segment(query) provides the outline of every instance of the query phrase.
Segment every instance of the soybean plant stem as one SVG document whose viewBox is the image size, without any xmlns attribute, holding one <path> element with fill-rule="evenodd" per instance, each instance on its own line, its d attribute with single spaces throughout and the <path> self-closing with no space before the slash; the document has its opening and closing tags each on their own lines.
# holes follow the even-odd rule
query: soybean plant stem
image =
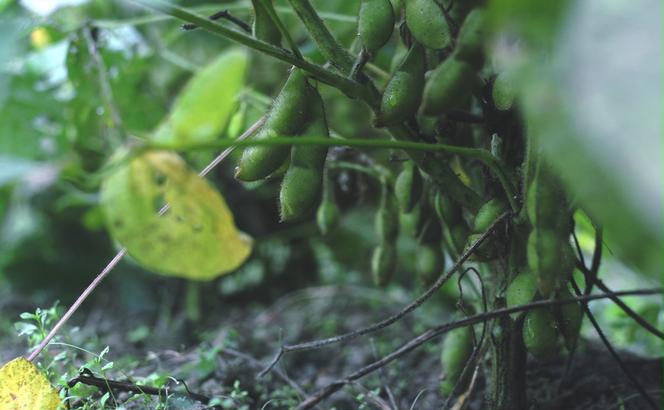
<svg viewBox="0 0 664 410">
<path fill-rule="evenodd" d="M 271 0 L 259 0 L 263 7 L 270 17 L 273 22 L 277 27 L 282 36 L 285 38 L 291 50 L 296 57 L 300 59 L 304 59 L 297 45 L 281 20 L 277 14 L 274 8 L 271 3 Z"/>
<path fill-rule="evenodd" d="M 444 152 L 475 159 L 483 163 L 491 170 L 501 183 L 512 206 L 513 211 L 518 210 L 515 193 L 500 162 L 485 149 L 464 147 L 445 144 L 433 144 L 411 141 L 379 139 L 365 139 L 355 138 L 351 139 L 335 138 L 327 138 L 311 136 L 298 136 L 296 137 L 276 137 L 268 139 L 240 141 L 226 139 L 200 143 L 194 143 L 176 146 L 154 143 L 148 143 L 141 148 L 146 149 L 171 149 L 182 151 L 202 150 L 216 148 L 239 147 L 266 145 L 266 146 L 291 145 L 298 146 L 302 145 L 339 146 L 366 148 L 402 149 L 411 153 L 417 151 L 421 153 L 434 152 Z"/>
<path fill-rule="evenodd" d="M 353 67 L 353 58 L 348 51 L 339 44 L 324 24 L 322 20 L 308 0 L 289 0 L 291 6 L 302 22 L 325 58 L 334 66 L 338 68 L 341 72 L 348 75 Z"/>
<path fill-rule="evenodd" d="M 321 81 L 335 87 L 350 96 L 365 99 L 366 87 L 358 83 L 325 68 L 301 58 L 286 50 L 255 38 L 240 31 L 232 29 L 218 22 L 212 21 L 205 17 L 181 7 L 171 4 L 163 0 L 127 0 L 142 6 L 153 9 L 196 25 L 201 28 L 244 45 L 285 62 L 299 67 L 313 75 Z"/>
</svg>

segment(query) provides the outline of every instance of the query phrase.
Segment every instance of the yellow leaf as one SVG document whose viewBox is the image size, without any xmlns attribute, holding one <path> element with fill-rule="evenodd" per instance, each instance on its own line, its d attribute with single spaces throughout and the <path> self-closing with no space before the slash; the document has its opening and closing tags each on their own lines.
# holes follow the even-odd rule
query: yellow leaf
<svg viewBox="0 0 664 410">
<path fill-rule="evenodd" d="M 204 179 L 191 170 L 177 154 L 164 151 L 150 151 L 132 159 L 128 163 L 121 166 L 102 183 L 101 200 L 107 223 L 112 236 L 127 249 L 129 254 L 144 267 L 162 274 L 198 280 L 209 280 L 239 267 L 250 254 L 252 243 L 250 238 L 235 227 L 233 216 L 221 195 Z M 167 202 L 171 208 L 162 216 L 158 215 L 159 211 Z"/>
<path fill-rule="evenodd" d="M 0 370 L 0 410 L 56 410 L 61 403 L 58 393 L 51 385 L 47 378 L 42 374 L 38 370 L 31 362 L 22 357 L 14 359 L 3 366 Z"/>
</svg>

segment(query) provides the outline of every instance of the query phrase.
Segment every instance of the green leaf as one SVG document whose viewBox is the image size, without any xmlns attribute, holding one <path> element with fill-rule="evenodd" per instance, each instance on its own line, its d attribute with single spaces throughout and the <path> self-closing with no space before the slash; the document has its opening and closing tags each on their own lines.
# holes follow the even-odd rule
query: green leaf
<svg viewBox="0 0 664 410">
<path fill-rule="evenodd" d="M 127 248 L 129 255 L 146 268 L 165 275 L 182 277 L 198 280 L 208 280 L 233 270 L 242 264 L 251 252 L 252 242 L 249 237 L 236 229 L 232 215 L 222 196 L 204 179 L 191 170 L 177 154 L 164 151 L 151 151 L 134 158 L 119 166 L 102 184 L 101 200 L 109 230 L 114 239 Z M 167 202 L 171 208 L 160 217 L 159 212 Z M 126 161 L 126 156 L 120 155 L 119 161 Z"/>
<path fill-rule="evenodd" d="M 174 147 L 189 143 L 210 141 L 217 137 L 227 126 L 229 121 L 237 106 L 238 94 L 242 90 L 248 60 L 247 53 L 239 49 L 230 49 L 196 73 L 181 92 L 177 98 L 168 117 L 164 120 L 156 130 L 153 138 L 162 143 L 173 144 Z"/>
<path fill-rule="evenodd" d="M 632 2 L 618 2 L 607 8 L 603 2 L 594 0 L 559 10 L 558 26 L 544 31 L 525 29 L 519 31 L 533 48 L 498 49 L 494 56 L 502 59 L 518 72 L 515 82 L 519 94 L 518 98 L 526 120 L 529 137 L 536 138 L 544 154 L 583 208 L 595 222 L 603 226 L 605 245 L 621 259 L 661 282 L 662 260 L 662 133 L 661 60 L 651 58 L 661 50 L 661 43 L 641 42 L 638 47 L 633 47 L 634 39 L 647 37 L 649 33 L 661 27 L 657 12 L 649 11 L 646 0 L 638 0 L 636 5 Z M 528 3 L 520 0 L 504 0 L 500 3 L 505 16 L 525 10 Z M 540 6 L 535 22 L 545 18 L 549 6 Z M 498 29 L 509 32 L 514 27 L 505 21 Z M 614 58 L 615 50 L 626 50 L 619 60 Z"/>
</svg>

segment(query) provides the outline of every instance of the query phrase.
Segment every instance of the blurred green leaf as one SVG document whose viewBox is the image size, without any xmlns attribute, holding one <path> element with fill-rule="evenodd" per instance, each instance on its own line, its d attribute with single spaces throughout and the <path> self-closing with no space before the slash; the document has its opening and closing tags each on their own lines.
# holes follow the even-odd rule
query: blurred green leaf
<svg viewBox="0 0 664 410">
<path fill-rule="evenodd" d="M 158 141 L 171 144 L 175 147 L 189 143 L 209 141 L 219 136 L 226 127 L 237 106 L 238 96 L 244 84 L 244 79 L 248 61 L 247 53 L 239 49 L 231 49 L 224 52 L 212 62 L 197 72 L 178 96 L 168 117 L 157 129 L 153 138 Z"/>
<path fill-rule="evenodd" d="M 519 33 L 540 47 L 527 48 L 516 46 L 495 49 L 494 57 L 519 72 L 520 104 L 525 114 L 530 137 L 537 139 L 544 153 L 593 220 L 605 228 L 605 242 L 620 258 L 660 281 L 662 269 L 662 59 L 653 57 L 662 54 L 661 36 L 652 36 L 653 32 L 661 32 L 662 3 L 648 0 L 628 1 L 622 0 L 612 1 L 610 8 L 602 0 L 572 2 L 564 10 L 564 18 L 555 19 L 560 26 L 536 33 L 526 29 Z M 537 1 L 528 6 L 534 21 L 547 18 L 550 8 Z M 502 7 L 499 11 L 507 16 L 511 9 L 518 15 L 527 1 L 496 1 Z M 510 33 L 511 25 L 496 28 Z M 620 58 L 616 58 L 616 50 L 622 50 Z M 551 43 L 551 48 L 540 46 Z"/>
</svg>

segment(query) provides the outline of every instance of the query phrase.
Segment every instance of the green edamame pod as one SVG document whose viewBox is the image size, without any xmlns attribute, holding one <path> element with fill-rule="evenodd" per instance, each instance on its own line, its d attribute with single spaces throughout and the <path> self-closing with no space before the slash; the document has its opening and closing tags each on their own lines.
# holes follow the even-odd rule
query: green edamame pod
<svg viewBox="0 0 664 410">
<path fill-rule="evenodd" d="M 403 232 L 408 235 L 412 237 L 417 237 L 421 230 L 425 222 L 425 219 L 419 202 L 409 213 L 400 213 L 400 225 Z"/>
<path fill-rule="evenodd" d="M 397 238 L 399 230 L 399 216 L 395 197 L 393 192 L 387 187 L 383 185 L 379 208 L 376 213 L 374 223 L 376 233 L 381 242 L 386 242 L 393 243 Z"/>
<path fill-rule="evenodd" d="M 478 211 L 474 219 L 473 232 L 476 233 L 482 233 L 488 229 L 499 216 L 507 210 L 507 205 L 503 200 L 495 198 L 485 203 Z"/>
<path fill-rule="evenodd" d="M 531 272 L 520 272 L 516 277 L 515 276 L 509 285 L 506 292 L 506 298 L 507 306 L 510 307 L 530 303 L 534 298 L 537 292 L 537 276 Z"/>
<path fill-rule="evenodd" d="M 334 229 L 338 224 L 340 212 L 338 207 L 334 201 L 328 200 L 323 200 L 319 206 L 317 210 L 316 217 L 317 224 L 320 231 L 323 235 L 326 235 Z"/>
<path fill-rule="evenodd" d="M 530 353 L 539 360 L 546 361 L 554 357 L 558 353 L 557 333 L 555 319 L 553 314 L 549 308 L 538 308 L 527 312 L 525 318 L 522 333 L 525 346 Z"/>
<path fill-rule="evenodd" d="M 371 53 L 375 52 L 385 45 L 391 36 L 394 29 L 395 19 L 393 7 L 389 0 L 361 0 L 358 18 L 358 36 L 363 47 Z"/>
<path fill-rule="evenodd" d="M 435 281 L 441 273 L 445 266 L 445 258 L 440 243 L 435 243 L 433 244 L 423 244 L 418 248 L 416 256 L 415 269 L 417 276 L 424 284 L 429 285 Z"/>
<path fill-rule="evenodd" d="M 334 197 L 334 192 L 330 184 L 329 178 L 324 174 L 323 187 L 323 197 L 316 214 L 316 219 L 319 230 L 323 235 L 326 235 L 334 229 L 338 224 L 340 215 L 340 211 Z"/>
<path fill-rule="evenodd" d="M 537 275 L 539 292 L 545 297 L 548 297 L 557 286 L 559 282 L 559 275 L 561 259 L 561 253 L 562 245 L 561 240 L 553 230 L 545 229 L 535 229 L 529 234 L 527 245 L 527 259 L 529 268 Z"/>
<path fill-rule="evenodd" d="M 434 0 L 405 0 L 405 7 L 406 23 L 411 33 L 415 39 L 427 48 L 436 49 L 441 49 L 451 45 L 451 34 L 441 6 Z"/>
<path fill-rule="evenodd" d="M 375 284 L 382 287 L 389 283 L 396 269 L 397 261 L 397 251 L 395 245 L 391 243 L 382 243 L 375 248 L 372 255 L 371 264 L 372 277 Z"/>
<path fill-rule="evenodd" d="M 495 244 L 491 243 L 491 237 L 484 239 L 484 242 L 477 247 L 471 257 L 471 259 L 483 262 L 487 262 L 494 259 L 498 256 L 499 252 L 498 248 Z M 466 242 L 466 249 L 470 248 L 481 236 L 481 233 L 474 233 L 469 235 L 468 236 Z"/>
<path fill-rule="evenodd" d="M 451 394 L 460 377 L 467 362 L 471 357 L 473 350 L 472 331 L 471 327 L 460 327 L 449 331 L 444 340 L 441 353 L 441 363 L 445 376 L 441 384 L 441 392 L 446 396 Z M 463 384 L 468 382 L 470 374 L 466 374 L 467 380 L 462 381 Z"/>
<path fill-rule="evenodd" d="M 431 73 L 425 84 L 423 97 L 422 114 L 435 116 L 446 113 L 452 110 L 464 107 L 468 101 L 476 84 L 477 78 L 476 70 L 472 66 L 465 62 L 452 58 L 448 58 L 435 69 Z"/>
<path fill-rule="evenodd" d="M 455 224 L 460 221 L 462 221 L 462 211 L 460 206 L 452 201 L 449 197 L 445 196 L 440 190 L 434 195 L 433 202 L 433 206 L 436 213 L 440 219 L 449 225 Z"/>
<path fill-rule="evenodd" d="M 494 105 L 498 110 L 505 111 L 511 109 L 516 98 L 516 86 L 512 72 L 506 71 L 499 74 L 494 81 L 492 88 L 492 97 Z"/>
<path fill-rule="evenodd" d="M 299 69 L 293 69 L 288 79 L 276 99 L 261 130 L 254 136 L 255 140 L 269 139 L 278 136 L 289 136 L 296 135 L 301 132 L 307 123 L 310 116 L 309 107 L 315 90 L 308 84 L 305 72 Z M 236 168 L 235 177 L 243 181 L 254 181 L 263 179 L 279 168 L 287 158 L 290 152 L 290 146 L 254 146 L 245 149 Z"/>
<path fill-rule="evenodd" d="M 460 221 L 454 225 L 449 228 L 445 237 L 447 241 L 451 246 L 456 255 L 460 255 L 463 251 L 464 247 L 468 237 L 468 229 L 464 221 Z"/>
<path fill-rule="evenodd" d="M 480 8 L 473 10 L 465 19 L 459 33 L 453 55 L 456 59 L 467 62 L 477 70 L 481 69 L 484 63 L 484 47 L 486 19 L 484 10 Z"/>
<path fill-rule="evenodd" d="M 565 225 L 564 220 L 568 215 L 565 197 L 561 187 L 557 180 L 544 164 L 540 163 L 533 180 L 528 189 L 526 201 L 526 209 L 528 217 L 532 225 L 537 228 L 545 228 L 559 230 Z"/>
<path fill-rule="evenodd" d="M 568 351 L 572 351 L 576 345 L 579 336 L 583 318 L 583 312 L 580 305 L 575 302 L 558 306 L 558 315 L 556 316 L 559 328 Z M 567 287 L 563 287 L 558 293 L 557 298 L 561 300 L 574 298 L 573 296 Z"/>
<path fill-rule="evenodd" d="M 418 169 L 413 162 L 410 161 L 405 164 L 403 169 L 396 179 L 394 189 L 396 198 L 401 211 L 407 213 L 411 211 L 422 195 L 423 184 L 422 177 Z"/>
<path fill-rule="evenodd" d="M 279 47 L 281 44 L 281 33 L 276 25 L 273 21 L 265 7 L 273 7 L 272 0 L 267 0 L 264 2 L 261 0 L 252 0 L 252 3 L 254 11 L 254 18 L 252 26 L 252 35 L 256 38 Z"/>
<path fill-rule="evenodd" d="M 281 220 L 285 221 L 299 219 L 307 215 L 320 200 L 322 189 L 324 170 L 324 165 L 327 153 L 327 147 L 312 145 L 302 145 L 292 147 L 291 162 L 281 184 L 280 197 Z M 314 95 L 310 99 L 312 104 L 310 108 L 313 119 L 304 132 L 307 136 L 314 136 L 325 137 L 329 136 L 329 131 L 322 99 L 319 93 L 313 87 L 310 92 Z"/>
<path fill-rule="evenodd" d="M 425 61 L 425 55 L 423 47 L 417 43 L 414 43 L 399 66 L 395 71 L 386 86 L 382 96 L 380 112 L 376 122 L 377 126 L 391 125 L 395 125 L 404 121 L 416 114 L 418 108 L 421 102 L 424 85 Z"/>
</svg>

